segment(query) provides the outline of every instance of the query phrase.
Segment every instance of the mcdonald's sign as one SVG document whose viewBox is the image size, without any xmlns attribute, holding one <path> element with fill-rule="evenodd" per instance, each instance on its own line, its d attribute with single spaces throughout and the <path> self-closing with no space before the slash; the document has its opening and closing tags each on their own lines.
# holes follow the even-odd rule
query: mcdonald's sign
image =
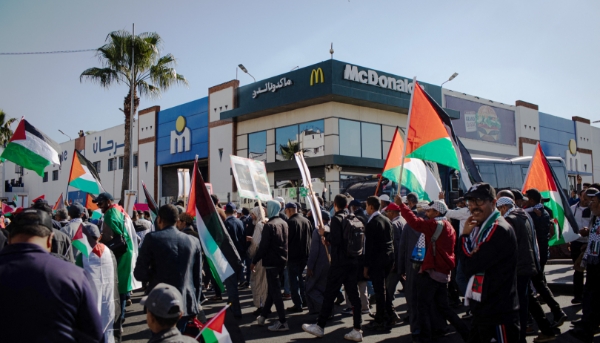
<svg viewBox="0 0 600 343">
<path fill-rule="evenodd" d="M 310 82 L 310 86 L 313 86 L 313 84 L 320 83 L 324 83 L 324 76 L 322 68 L 319 67 L 318 69 L 314 69 L 311 71 Z"/>
</svg>

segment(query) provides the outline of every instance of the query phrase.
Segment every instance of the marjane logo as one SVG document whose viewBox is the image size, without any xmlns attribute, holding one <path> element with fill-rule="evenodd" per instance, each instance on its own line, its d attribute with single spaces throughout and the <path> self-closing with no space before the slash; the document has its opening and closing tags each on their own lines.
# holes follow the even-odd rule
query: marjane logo
<svg viewBox="0 0 600 343">
<path fill-rule="evenodd" d="M 184 116 L 179 116 L 176 121 L 176 130 L 171 131 L 170 140 L 170 153 L 173 154 L 177 153 L 191 150 L 191 134 L 189 128 L 186 127 L 186 120 Z"/>
</svg>

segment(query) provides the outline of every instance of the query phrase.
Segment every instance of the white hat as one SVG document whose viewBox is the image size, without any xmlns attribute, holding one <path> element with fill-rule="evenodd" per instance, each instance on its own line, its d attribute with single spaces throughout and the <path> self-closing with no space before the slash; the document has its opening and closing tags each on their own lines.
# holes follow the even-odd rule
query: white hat
<svg viewBox="0 0 600 343">
<path fill-rule="evenodd" d="M 433 209 L 438 211 L 441 215 L 445 215 L 447 213 L 448 209 L 447 205 L 443 202 L 439 200 L 434 200 L 427 205 L 423 207 L 424 210 Z"/>
<path fill-rule="evenodd" d="M 379 198 L 380 201 L 392 202 L 390 200 L 390 197 L 386 194 L 382 194 Z"/>
<path fill-rule="evenodd" d="M 285 201 L 283 197 L 275 197 L 274 201 L 275 200 L 281 203 L 285 203 Z"/>
</svg>

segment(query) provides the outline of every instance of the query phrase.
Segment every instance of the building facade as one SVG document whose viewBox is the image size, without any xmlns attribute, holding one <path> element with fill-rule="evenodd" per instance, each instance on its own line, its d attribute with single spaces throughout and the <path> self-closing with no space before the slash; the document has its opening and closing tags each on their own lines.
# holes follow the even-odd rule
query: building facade
<svg viewBox="0 0 600 343">
<path fill-rule="evenodd" d="M 361 187 L 360 180 L 373 183 L 381 172 L 396 127 L 405 130 L 413 82 L 408 78 L 332 59 L 242 86 L 235 79 L 209 88 L 206 97 L 167 109 L 156 106 L 139 111 L 137 119 L 133 124 L 132 149 L 134 156 L 131 188 L 138 191 L 138 201 L 145 202 L 141 185 L 143 181 L 156 200 L 165 203 L 182 196 L 182 170 L 190 170 L 197 157 L 202 175 L 222 201 L 239 201 L 231 171 L 229 155 L 234 155 L 264 161 L 275 197 L 295 198 L 297 187 L 301 187 L 301 176 L 293 157 L 294 152 L 303 151 L 312 176 L 315 190 L 329 200 L 336 194 Z M 600 129 L 592 126 L 589 119 L 574 117 L 570 120 L 540 112 L 537 105 L 517 100 L 513 106 L 457 92 L 424 82 L 419 82 L 432 98 L 442 105 L 453 119 L 453 128 L 473 157 L 503 159 L 531 155 L 538 141 L 547 155 L 564 159 L 571 184 L 579 174 L 587 183 L 600 180 L 600 142 Z M 48 176 L 42 179 L 30 171 L 23 171 L 10 162 L 4 163 L 5 199 L 18 193 L 33 198 L 43 194 L 51 201 L 66 192 L 72 155 L 75 148 L 83 151 L 85 156 L 97 166 L 105 189 L 118 198 L 122 177 L 124 124 L 61 144 L 61 167 L 47 167 Z M 83 195 L 70 192 L 71 199 L 78 199 Z"/>
</svg>

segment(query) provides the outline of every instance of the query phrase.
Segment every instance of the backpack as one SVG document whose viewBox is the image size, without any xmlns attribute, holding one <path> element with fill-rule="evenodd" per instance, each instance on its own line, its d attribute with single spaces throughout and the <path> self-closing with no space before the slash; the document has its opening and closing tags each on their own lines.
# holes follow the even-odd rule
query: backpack
<svg viewBox="0 0 600 343">
<path fill-rule="evenodd" d="M 422 264 L 426 253 L 425 239 L 425 235 L 421 234 L 417 243 L 414 248 L 410 259 L 413 264 L 413 268 L 419 271 Z M 442 221 L 438 221 L 436 229 L 434 233 L 431 238 L 431 247 L 433 252 L 433 256 L 437 255 L 436 254 L 436 242 L 439 237 L 443 231 L 444 225 Z"/>
<path fill-rule="evenodd" d="M 353 214 L 349 214 L 343 219 L 342 224 L 343 239 L 346 244 L 346 254 L 351 257 L 355 257 L 360 256 L 364 254 L 365 240 L 365 227 L 362 221 L 361 221 Z"/>
</svg>

